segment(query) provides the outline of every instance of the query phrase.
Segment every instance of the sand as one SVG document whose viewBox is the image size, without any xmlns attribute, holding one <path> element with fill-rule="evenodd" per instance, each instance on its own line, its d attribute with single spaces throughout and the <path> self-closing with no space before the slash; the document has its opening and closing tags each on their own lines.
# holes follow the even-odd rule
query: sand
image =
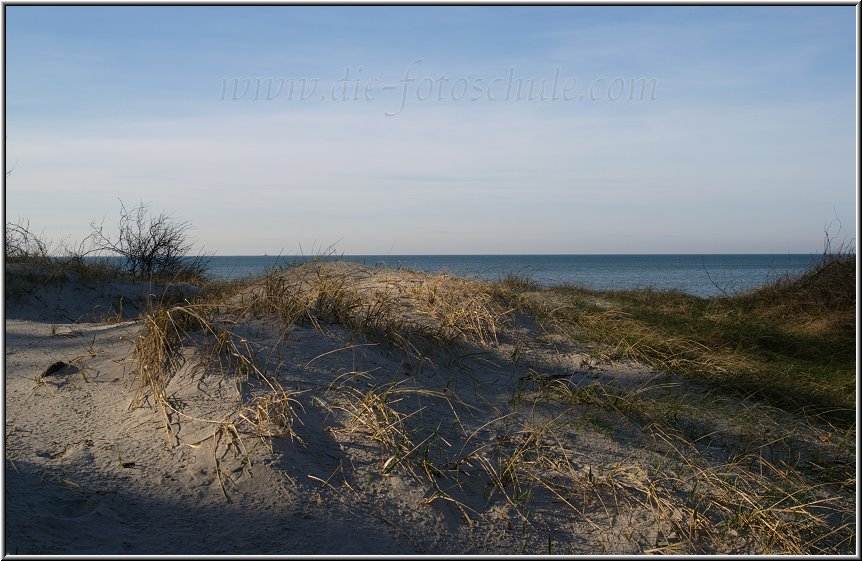
<svg viewBox="0 0 862 561">
<path fill-rule="evenodd" d="M 305 323 L 289 327 L 254 313 L 229 326 L 236 337 L 243 338 L 291 396 L 295 417 L 290 434 L 268 440 L 246 432 L 233 447 L 226 423 L 242 426 L 238 411 L 266 393 L 262 384 L 237 382 L 236 375 L 199 361 L 193 351 L 166 389 L 177 414 L 150 402 L 135 407 L 134 344 L 145 328 L 140 318 L 150 298 L 163 296 L 166 287 L 115 281 L 87 282 L 74 275 L 49 279 L 42 272 L 19 284 L 20 271 L 7 269 L 5 364 L 5 554 L 559 554 L 638 553 L 667 544 L 669 535 L 652 511 L 628 501 L 614 506 L 612 485 L 571 508 L 558 495 L 525 479 L 505 497 L 481 465 L 483 460 L 503 474 L 500 451 L 525 441 L 561 411 L 513 398 L 531 392 L 531 380 L 567 378 L 586 385 L 598 380 L 624 388 L 681 382 L 630 361 L 598 363 L 584 350 L 554 339 L 524 318 L 490 345 L 469 344 L 451 357 L 435 356 L 416 361 L 362 338 L 335 322 Z M 661 463 L 668 452 L 639 442 L 635 429 L 606 430 L 600 422 L 573 423 L 564 439 L 537 440 L 568 455 L 568 468 L 587 481 L 623 473 L 633 481 L 650 465 Z M 444 470 L 448 460 L 473 456 L 441 475 L 423 476 L 420 464 L 403 464 L 350 414 L 359 408 L 357 397 L 389 384 L 405 392 L 390 394 L 388 405 L 398 412 L 417 444 Z M 397 289 L 404 315 L 422 321 L 421 309 L 411 305 L 409 288 L 422 284 L 421 275 L 344 265 L 340 272 L 367 289 Z M 173 302 L 194 296 L 193 287 L 173 288 Z M 240 306 L 254 297 L 254 289 L 234 296 L 232 303 Z M 70 366 L 42 378 L 41 373 L 58 360 Z M 510 360 L 517 345 L 518 360 Z"/>
</svg>

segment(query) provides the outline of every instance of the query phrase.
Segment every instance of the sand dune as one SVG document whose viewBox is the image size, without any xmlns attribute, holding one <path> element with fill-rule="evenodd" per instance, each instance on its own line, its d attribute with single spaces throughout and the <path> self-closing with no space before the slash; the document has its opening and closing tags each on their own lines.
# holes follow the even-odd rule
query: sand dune
<svg viewBox="0 0 862 561">
<path fill-rule="evenodd" d="M 690 465 L 672 459 L 667 446 L 613 409 L 589 405 L 611 396 L 683 394 L 692 399 L 709 394 L 705 389 L 631 362 L 597 362 L 585 349 L 542 330 L 534 321 L 503 306 L 477 281 L 336 263 L 306 265 L 192 304 L 188 300 L 203 294 L 184 286 L 165 293 L 165 287 L 115 281 L 94 283 L 76 277 L 7 270 L 5 374 L 5 449 L 6 553 L 17 554 L 593 554 L 695 549 L 679 529 L 690 524 L 655 474 L 658 469 L 677 478 Z M 141 316 L 159 299 L 174 321 L 199 313 L 207 319 L 184 334 L 162 397 L 141 388 L 135 347 L 154 325 Z M 755 537 L 728 532 L 701 548 L 722 547 L 725 552 L 762 552 L 766 547 Z M 69 366 L 44 377 L 45 368 L 59 360 Z M 576 402 L 560 397 L 567 391 L 580 396 Z M 553 390 L 558 399 L 538 399 Z"/>
</svg>

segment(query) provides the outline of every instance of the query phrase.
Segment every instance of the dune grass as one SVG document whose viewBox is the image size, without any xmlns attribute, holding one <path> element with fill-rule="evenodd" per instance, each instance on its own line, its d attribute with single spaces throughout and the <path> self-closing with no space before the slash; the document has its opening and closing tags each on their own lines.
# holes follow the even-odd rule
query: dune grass
<svg viewBox="0 0 862 561">
<path fill-rule="evenodd" d="M 855 507 L 852 492 L 855 487 L 855 430 L 844 430 L 792 416 L 776 408 L 712 393 L 693 393 L 673 383 L 648 381 L 627 390 L 602 381 L 581 385 L 566 379 L 536 379 L 518 397 L 524 411 L 555 403 L 559 410 L 554 423 L 545 423 L 530 435 L 541 434 L 548 450 L 544 452 L 534 443 L 529 462 L 521 462 L 519 469 L 556 494 L 580 515 L 590 519 L 590 501 L 611 505 L 617 514 L 633 509 L 652 514 L 657 532 L 644 551 L 693 554 L 743 552 L 798 554 L 852 551 L 855 541 Z M 595 426 L 615 438 L 625 438 L 634 449 L 651 449 L 654 459 L 583 470 L 560 443 L 580 425 L 598 422 Z"/>
<path fill-rule="evenodd" d="M 343 263 L 325 264 L 315 261 L 283 270 L 273 271 L 238 294 L 233 302 L 240 317 L 275 317 L 286 327 L 296 324 L 307 324 L 319 329 L 335 324 L 351 329 L 354 338 L 361 338 L 402 354 L 420 365 L 434 356 L 455 359 L 465 344 L 492 346 L 497 344 L 497 336 L 511 320 L 511 309 L 503 308 L 482 282 L 441 274 L 428 275 L 401 271 L 396 274 L 383 270 L 372 270 Z"/>
<path fill-rule="evenodd" d="M 486 415 L 479 427 L 462 425 L 458 411 L 467 407 L 456 394 L 424 388 L 413 368 L 400 383 L 383 382 L 357 372 L 339 376 L 319 398 L 332 415 L 327 429 L 348 439 L 363 439 L 377 444 L 379 475 L 403 474 L 426 490 L 423 504 L 440 502 L 454 506 L 470 527 L 481 523 L 490 505 L 501 501 L 534 535 L 534 504 L 556 503 L 592 529 L 600 544 L 620 516 L 651 516 L 650 532 L 626 538 L 647 553 L 849 553 L 855 546 L 855 410 L 855 255 L 824 260 L 802 278 L 785 278 L 753 292 L 706 300 L 679 293 L 650 291 L 602 292 L 572 286 L 543 289 L 528 279 L 510 277 L 496 284 L 455 277 L 312 263 L 273 272 L 249 283 L 226 283 L 200 303 L 163 304 L 150 310 L 136 348 L 137 405 L 149 398 L 164 409 L 168 434 L 177 418 L 209 423 L 220 484 L 228 497 L 219 460 L 229 449 L 249 459 L 245 440 L 287 438 L 303 443 L 295 431 L 297 392 L 282 387 L 265 351 L 230 329 L 241 321 L 267 318 L 286 331 L 300 323 L 324 332 L 339 324 L 350 336 L 423 363 L 469 353 L 469 345 L 492 351 L 503 337 L 508 340 L 520 314 L 530 316 L 541 328 L 589 349 L 600 359 L 629 358 L 696 381 L 698 391 L 653 380 L 632 388 L 601 382 L 588 384 L 535 374 L 516 386 L 510 413 Z M 243 385 L 254 385 L 235 412 L 220 419 L 193 419 L 173 404 L 165 388 L 182 368 L 191 349 L 199 368 L 217 368 Z M 585 428 L 630 442 L 634 450 L 648 451 L 649 461 L 595 462 L 575 452 Z M 486 488 L 485 507 L 470 502 L 471 489 Z M 554 415 L 536 421 L 531 414 L 540 408 L 552 408 Z M 441 410 L 458 421 L 441 429 Z"/>
<path fill-rule="evenodd" d="M 827 255 L 813 268 L 799 278 L 785 277 L 759 289 L 742 294 L 706 299 L 671 291 L 638 290 L 630 291 L 597 291 L 581 287 L 565 286 L 539 291 L 522 279 L 507 279 L 497 288 L 512 304 L 573 341 L 596 345 L 601 358 L 631 358 L 645 363 L 659 370 L 683 375 L 812 416 L 847 425 L 855 421 L 855 278 L 856 254 Z"/>
</svg>

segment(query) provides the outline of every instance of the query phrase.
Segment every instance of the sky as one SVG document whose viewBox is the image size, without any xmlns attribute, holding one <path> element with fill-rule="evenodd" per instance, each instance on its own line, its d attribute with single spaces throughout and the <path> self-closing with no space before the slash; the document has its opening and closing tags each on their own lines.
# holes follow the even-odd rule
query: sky
<svg viewBox="0 0 862 561">
<path fill-rule="evenodd" d="M 115 226 L 122 201 L 189 221 L 198 248 L 217 255 L 310 254 L 331 247 L 343 254 L 805 253 L 822 251 L 826 226 L 838 218 L 842 237 L 852 237 L 856 226 L 856 6 L 543 7 L 393 6 L 5 6 L 6 221 L 24 220 L 50 240 L 81 240 L 95 221 Z"/>
</svg>

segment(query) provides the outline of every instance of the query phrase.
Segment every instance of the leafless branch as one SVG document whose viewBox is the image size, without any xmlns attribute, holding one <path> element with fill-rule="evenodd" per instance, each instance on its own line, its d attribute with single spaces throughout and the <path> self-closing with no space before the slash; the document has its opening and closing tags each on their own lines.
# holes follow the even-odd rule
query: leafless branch
<svg viewBox="0 0 862 561">
<path fill-rule="evenodd" d="M 95 251 L 115 253 L 123 258 L 126 271 L 135 278 L 168 277 L 179 275 L 203 275 L 207 266 L 207 259 L 201 255 L 188 259 L 184 259 L 191 251 L 194 245 L 187 236 L 192 225 L 187 221 L 176 219 L 165 213 L 151 214 L 146 204 L 142 203 L 130 209 L 121 201 L 121 210 L 116 235 L 112 236 L 106 230 L 103 223 L 92 223 L 93 232 L 89 238 Z"/>
</svg>

